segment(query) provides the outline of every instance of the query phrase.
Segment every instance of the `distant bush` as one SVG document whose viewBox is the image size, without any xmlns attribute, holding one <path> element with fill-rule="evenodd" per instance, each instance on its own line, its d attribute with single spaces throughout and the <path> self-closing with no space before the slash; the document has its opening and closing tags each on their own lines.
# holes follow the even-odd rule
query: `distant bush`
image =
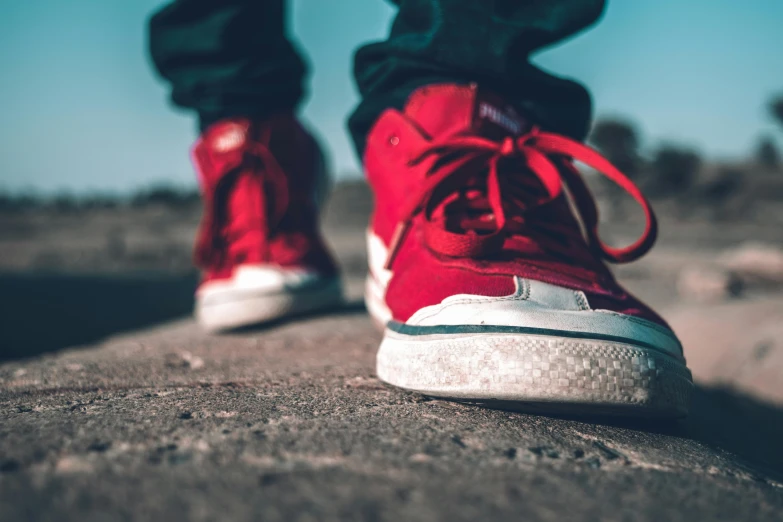
<svg viewBox="0 0 783 522">
<path fill-rule="evenodd" d="M 783 95 L 779 95 L 771 100 L 769 104 L 769 110 L 771 115 L 776 122 L 783 128 Z"/>
<path fill-rule="evenodd" d="M 111 195 L 99 195 L 92 195 L 79 199 L 79 207 L 86 209 L 110 209 L 122 206 L 126 203 L 125 198 Z"/>
<path fill-rule="evenodd" d="M 702 162 L 700 155 L 694 150 L 670 144 L 665 144 L 658 149 L 649 165 L 650 176 L 647 182 L 647 191 L 651 196 L 666 197 L 681 194 L 690 189 L 696 181 Z"/>
<path fill-rule="evenodd" d="M 68 193 L 62 193 L 50 198 L 42 201 L 41 206 L 45 208 L 59 212 L 66 213 L 92 209 L 109 209 L 118 207 L 124 204 L 125 198 L 116 195 L 108 194 L 92 194 L 79 196 Z"/>
<path fill-rule="evenodd" d="M 722 166 L 717 169 L 716 175 L 711 179 L 707 180 L 699 190 L 697 194 L 700 200 L 711 204 L 722 203 L 730 199 L 738 193 L 743 186 L 745 176 L 742 170 L 735 167 Z"/>
<path fill-rule="evenodd" d="M 77 210 L 81 207 L 81 202 L 76 197 L 71 194 L 59 194 L 52 199 L 49 204 L 53 209 L 59 212 L 72 212 Z"/>
<path fill-rule="evenodd" d="M 31 209 L 35 209 L 43 206 L 44 202 L 41 198 L 35 195 L 27 194 L 20 194 L 0 193 L 0 211 L 5 212 L 16 212 Z"/>
<path fill-rule="evenodd" d="M 141 207 L 153 204 L 158 205 L 176 207 L 186 206 L 199 201 L 199 193 L 195 190 L 185 190 L 162 185 L 138 192 L 131 198 L 131 205 L 134 207 Z"/>
<path fill-rule="evenodd" d="M 129 205 L 135 208 L 139 208 L 151 205 L 158 205 L 176 208 L 183 208 L 198 203 L 200 199 L 199 193 L 194 189 L 183 189 L 160 185 L 155 187 L 141 190 L 131 195 L 101 194 L 76 195 L 66 192 L 60 193 L 53 196 L 45 196 L 37 194 L 0 192 L 0 212 L 8 213 L 41 210 L 45 210 L 63 213 L 75 212 L 84 210 L 111 209 Z"/>
<path fill-rule="evenodd" d="M 634 177 L 640 170 L 639 148 L 640 144 L 639 134 L 634 125 L 628 121 L 619 119 L 602 119 L 595 123 L 587 140 L 594 145 L 619 169 L 630 177 Z"/>
<path fill-rule="evenodd" d="M 768 136 L 761 137 L 754 155 L 756 163 L 766 168 L 774 169 L 778 167 L 780 162 L 780 154 L 772 138 Z"/>
</svg>

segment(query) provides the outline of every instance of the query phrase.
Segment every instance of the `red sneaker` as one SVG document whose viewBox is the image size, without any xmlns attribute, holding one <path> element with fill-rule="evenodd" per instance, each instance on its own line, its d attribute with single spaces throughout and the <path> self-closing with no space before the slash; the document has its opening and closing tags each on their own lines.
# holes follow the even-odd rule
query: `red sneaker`
<svg viewBox="0 0 783 522">
<path fill-rule="evenodd" d="M 510 401 L 520 406 L 552 412 L 589 412 L 640 415 L 685 416 L 693 383 L 677 337 L 659 316 L 620 287 L 603 261 L 630 262 L 647 252 L 655 240 L 656 222 L 648 201 L 628 179 L 595 151 L 571 139 L 533 127 L 496 97 L 479 91 L 475 86 L 432 85 L 413 93 L 404 111 L 386 110 L 369 133 L 364 161 L 367 175 L 377 198 L 369 236 L 370 273 L 366 289 L 367 306 L 375 320 L 387 326 L 377 358 L 378 376 L 388 383 L 429 395 L 476 401 Z M 598 170 L 628 191 L 641 205 L 647 215 L 648 229 L 636 243 L 624 249 L 609 248 L 598 239 L 596 204 L 571 161 L 578 160 Z M 584 235 L 565 195 L 566 185 L 580 216 Z"/>
<path fill-rule="evenodd" d="M 193 158 L 198 171 L 205 204 L 204 215 L 197 240 L 195 260 L 205 273 L 196 294 L 196 316 L 208 330 L 223 330 L 256 324 L 332 306 L 342 301 L 341 286 L 335 264 L 326 249 L 317 226 L 319 189 L 323 192 L 326 185 L 321 151 L 315 141 L 291 115 L 281 115 L 259 122 L 242 119 L 223 120 L 208 128 L 194 146 Z"/>
</svg>

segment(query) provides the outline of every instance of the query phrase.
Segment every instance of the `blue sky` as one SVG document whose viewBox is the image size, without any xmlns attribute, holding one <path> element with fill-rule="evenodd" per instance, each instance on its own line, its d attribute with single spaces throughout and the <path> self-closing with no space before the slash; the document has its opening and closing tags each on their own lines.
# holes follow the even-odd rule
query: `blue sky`
<svg viewBox="0 0 783 522">
<path fill-rule="evenodd" d="M 157 0 L 113 1 L 100 0 L 33 0 L 0 6 L 0 106 L 4 123 L 0 128 L 0 190 L 54 192 L 124 191 L 164 181 L 185 186 L 194 183 L 187 153 L 196 131 L 192 115 L 168 108 L 166 87 L 152 75 L 145 49 L 145 19 L 161 2 Z M 783 135 L 765 114 L 765 103 L 772 94 L 783 91 L 783 0 L 612 0 L 602 23 L 586 33 L 534 57 L 545 69 L 581 80 L 592 89 L 598 115 L 628 115 L 638 122 L 650 147 L 663 140 L 680 140 L 714 157 L 729 158 L 747 154 L 761 134 L 771 133 L 781 142 Z M 336 173 L 358 172 L 358 164 L 345 134 L 344 118 L 357 101 L 351 74 L 352 49 L 363 42 L 384 37 L 394 10 L 382 0 L 294 0 L 291 15 L 295 36 L 307 51 L 314 68 L 311 92 L 303 114 L 329 145 Z"/>
</svg>

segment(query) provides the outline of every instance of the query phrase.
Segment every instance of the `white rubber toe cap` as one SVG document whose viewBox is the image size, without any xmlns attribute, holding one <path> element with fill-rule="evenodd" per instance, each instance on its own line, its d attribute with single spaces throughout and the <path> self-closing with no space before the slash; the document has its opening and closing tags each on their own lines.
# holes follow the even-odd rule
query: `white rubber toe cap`
<svg viewBox="0 0 783 522">
<path fill-rule="evenodd" d="M 274 294 L 289 291 L 294 291 L 317 282 L 323 277 L 317 273 L 303 268 L 285 268 L 273 265 L 241 265 L 235 269 L 231 278 L 211 281 L 206 282 L 199 287 L 197 294 L 200 298 L 208 300 L 213 297 L 218 298 L 222 294 L 247 291 L 251 291 L 256 294 L 263 293 Z"/>
<path fill-rule="evenodd" d="M 209 331 L 219 331 L 263 323 L 287 317 L 337 306 L 343 301 L 341 284 L 338 276 L 324 276 L 316 272 L 305 269 L 279 267 L 272 265 L 247 265 L 236 268 L 231 279 L 210 281 L 201 285 L 196 294 L 196 315 L 199 322 Z"/>
<path fill-rule="evenodd" d="M 584 293 L 538 281 L 514 277 L 516 288 L 514 295 L 495 297 L 461 294 L 448 297 L 439 304 L 420 309 L 405 324 L 406 329 L 446 333 L 450 327 L 465 326 L 518 328 L 580 338 L 614 339 L 662 350 L 678 358 L 682 358 L 682 346 L 670 329 L 644 319 L 607 310 L 592 310 Z"/>
</svg>

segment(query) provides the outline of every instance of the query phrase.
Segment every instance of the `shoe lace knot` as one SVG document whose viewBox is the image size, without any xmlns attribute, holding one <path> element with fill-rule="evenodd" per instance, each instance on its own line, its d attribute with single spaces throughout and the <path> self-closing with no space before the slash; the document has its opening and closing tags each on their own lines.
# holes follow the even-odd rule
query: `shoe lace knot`
<svg viewBox="0 0 783 522">
<path fill-rule="evenodd" d="M 534 127 L 526 134 L 497 141 L 474 134 L 461 133 L 430 142 L 409 161 L 412 167 L 429 161 L 425 181 L 401 211 L 402 216 L 391 241 L 385 268 L 390 268 L 415 218 L 423 215 L 423 240 L 430 249 L 445 256 L 478 258 L 490 256 L 502 250 L 507 239 L 512 236 L 534 242 L 543 248 L 567 256 L 573 253 L 574 238 L 587 247 L 593 257 L 617 263 L 631 262 L 647 253 L 654 243 L 657 233 L 656 217 L 649 202 L 634 183 L 597 151 L 575 140 Z M 598 233 L 598 211 L 594 198 L 573 161 L 580 162 L 603 174 L 631 195 L 643 209 L 646 221 L 645 230 L 635 243 L 617 249 L 602 242 Z M 541 218 L 541 210 L 562 196 L 565 186 L 584 227 L 584 234 L 570 223 Z"/>
</svg>

